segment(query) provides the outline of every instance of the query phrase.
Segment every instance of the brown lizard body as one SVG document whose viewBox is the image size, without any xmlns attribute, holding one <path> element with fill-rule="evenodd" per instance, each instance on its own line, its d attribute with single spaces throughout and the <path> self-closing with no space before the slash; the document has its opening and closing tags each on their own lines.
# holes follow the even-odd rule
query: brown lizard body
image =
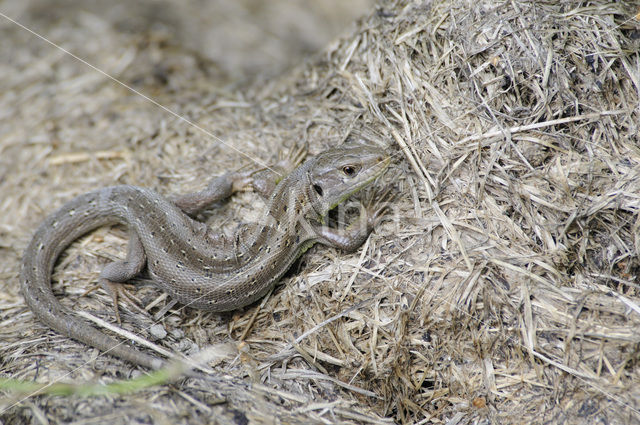
<svg viewBox="0 0 640 425">
<path fill-rule="evenodd" d="M 211 311 L 229 311 L 248 305 L 266 294 L 300 255 L 316 242 L 353 251 L 363 243 L 382 213 L 384 206 L 375 206 L 358 225 L 341 232 L 321 224 L 330 209 L 377 178 L 389 164 L 389 157 L 378 147 L 355 143 L 329 150 L 303 163 L 277 183 L 276 173 L 264 170 L 253 173 L 231 173 L 214 179 L 204 191 L 168 199 L 149 189 L 126 185 L 109 187 L 78 196 L 44 220 L 36 232 L 24 255 L 21 277 L 23 297 L 39 319 L 62 334 L 139 365 L 156 368 L 163 364 L 161 360 L 122 344 L 75 316 L 56 299 L 51 288 L 51 274 L 57 258 L 71 242 L 92 230 L 105 225 L 120 224 L 127 226 L 130 237 L 127 259 L 107 264 L 98 280 L 113 296 L 116 303 L 120 284 L 132 279 L 146 267 L 154 283 L 178 301 L 189 306 Z M 242 226 L 232 238 L 213 233 L 205 224 L 190 218 L 210 204 L 228 197 L 248 184 L 267 198 L 267 208 L 260 222 Z M 297 165 L 305 154 L 300 151 L 289 167 Z M 279 170 L 286 172 L 286 166 L 280 166 Z"/>
</svg>

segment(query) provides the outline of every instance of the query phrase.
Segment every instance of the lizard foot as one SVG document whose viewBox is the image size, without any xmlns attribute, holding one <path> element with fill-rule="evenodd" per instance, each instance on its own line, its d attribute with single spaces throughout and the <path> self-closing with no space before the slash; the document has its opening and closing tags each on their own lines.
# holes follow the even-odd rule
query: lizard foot
<svg viewBox="0 0 640 425">
<path fill-rule="evenodd" d="M 121 320 L 119 312 L 119 300 L 122 299 L 128 302 L 129 305 L 133 307 L 133 309 L 140 313 L 148 314 L 148 312 L 141 307 L 142 302 L 138 299 L 129 291 L 124 287 L 124 284 L 117 282 L 113 282 L 104 278 L 99 280 L 102 286 L 109 294 L 113 301 L 116 320 L 119 325 L 121 324 Z"/>
<path fill-rule="evenodd" d="M 391 185 L 389 185 L 384 188 L 373 191 L 371 193 L 367 198 L 365 208 L 367 220 L 367 224 L 369 228 L 373 228 L 379 224 L 384 216 L 389 210 L 392 202 L 398 197 L 398 189 Z"/>
</svg>

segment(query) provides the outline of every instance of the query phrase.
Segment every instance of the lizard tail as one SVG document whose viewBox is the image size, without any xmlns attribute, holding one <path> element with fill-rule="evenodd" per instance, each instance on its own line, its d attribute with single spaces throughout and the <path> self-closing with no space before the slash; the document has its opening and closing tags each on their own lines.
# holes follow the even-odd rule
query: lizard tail
<svg viewBox="0 0 640 425">
<path fill-rule="evenodd" d="M 24 254 L 20 280 L 23 297 L 30 308 L 42 322 L 64 335 L 135 364 L 154 369 L 161 367 L 163 363 L 160 359 L 134 349 L 99 331 L 90 324 L 74 315 L 58 301 L 52 290 L 51 279 L 53 268 L 58 257 L 65 248 L 75 240 L 92 230 L 105 225 L 124 223 L 123 214 L 113 210 L 112 204 L 103 200 L 118 191 L 126 190 L 127 186 L 117 186 L 110 189 L 114 192 L 105 194 L 105 190 L 91 192 L 77 197 L 46 218 L 36 231 Z"/>
</svg>

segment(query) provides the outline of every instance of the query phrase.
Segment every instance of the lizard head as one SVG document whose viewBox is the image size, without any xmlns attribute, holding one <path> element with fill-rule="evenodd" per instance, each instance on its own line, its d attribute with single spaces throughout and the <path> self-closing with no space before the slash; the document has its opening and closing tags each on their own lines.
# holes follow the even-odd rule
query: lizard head
<svg viewBox="0 0 640 425">
<path fill-rule="evenodd" d="M 382 174 L 390 162 L 390 157 L 381 147 L 361 142 L 351 142 L 323 152 L 315 157 L 313 164 L 309 169 L 307 173 L 309 184 L 308 193 L 312 203 L 312 207 L 319 216 L 323 217 L 333 208 L 354 193 L 365 187 Z"/>
</svg>

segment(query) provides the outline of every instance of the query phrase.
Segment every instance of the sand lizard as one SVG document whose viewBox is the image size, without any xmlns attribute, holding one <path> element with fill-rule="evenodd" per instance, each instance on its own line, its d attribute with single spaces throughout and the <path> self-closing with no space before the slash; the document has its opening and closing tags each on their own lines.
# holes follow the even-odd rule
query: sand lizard
<svg viewBox="0 0 640 425">
<path fill-rule="evenodd" d="M 108 187 L 78 196 L 47 217 L 37 230 L 24 254 L 21 275 L 22 293 L 30 308 L 41 321 L 62 334 L 136 364 L 155 369 L 163 363 L 160 359 L 122 344 L 75 316 L 56 299 L 51 288 L 51 274 L 57 258 L 71 242 L 92 230 L 105 225 L 122 224 L 128 228 L 130 237 L 126 259 L 108 264 L 100 274 L 99 281 L 113 296 L 117 315 L 119 286 L 133 278 L 146 268 L 155 285 L 183 304 L 210 311 L 229 311 L 245 306 L 264 296 L 299 256 L 316 242 L 352 251 L 362 244 L 382 215 L 385 204 L 375 201 L 356 224 L 340 231 L 322 224 L 330 209 L 370 183 L 386 169 L 390 159 L 381 148 L 363 143 L 351 142 L 322 153 L 302 163 L 307 150 L 300 150 L 290 162 L 282 162 L 274 169 L 264 169 L 254 172 L 233 172 L 213 179 L 204 191 L 168 199 L 149 189 L 126 185 Z M 265 198 L 267 207 L 259 223 L 242 225 L 232 238 L 215 233 L 205 224 L 190 217 L 207 207 L 250 185 Z M 291 172 L 279 180 L 278 173 Z"/>
</svg>

